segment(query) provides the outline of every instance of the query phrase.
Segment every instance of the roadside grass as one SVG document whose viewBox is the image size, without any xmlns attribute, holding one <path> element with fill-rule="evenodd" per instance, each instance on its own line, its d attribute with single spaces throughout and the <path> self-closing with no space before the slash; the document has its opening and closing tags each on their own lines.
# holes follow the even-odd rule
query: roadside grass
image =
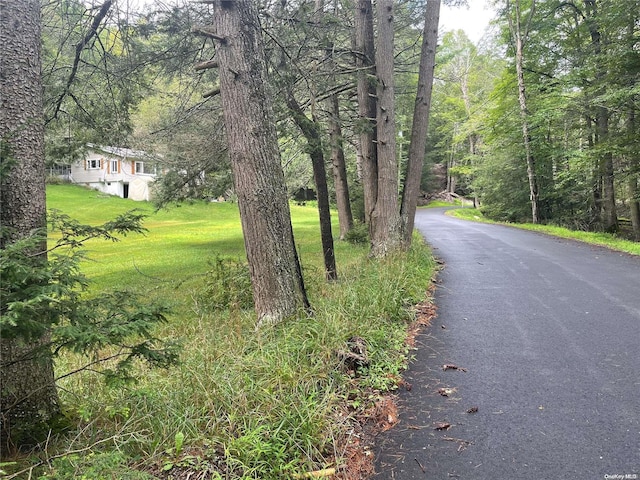
<svg viewBox="0 0 640 480">
<path fill-rule="evenodd" d="M 50 442 L 45 453 L 31 460 L 45 463 L 34 471 L 38 478 L 91 478 L 185 478 L 276 479 L 343 464 L 353 420 L 381 394 L 395 388 L 397 375 L 405 368 L 410 352 L 405 343 L 407 325 L 414 319 L 413 305 L 423 301 L 435 268 L 430 250 L 417 238 L 410 252 L 380 261 L 369 260 L 367 247 L 336 241 L 339 282 L 325 283 L 316 207 L 291 205 L 294 229 L 314 316 L 304 315 L 256 332 L 254 311 L 233 303 L 224 309 L 214 307 L 206 300 L 212 286 L 207 272 L 216 264 L 230 275 L 242 274 L 219 259 L 243 260 L 244 248 L 236 204 L 197 203 L 154 213 L 150 205 L 102 195 L 76 186 L 57 185 L 48 187 L 48 205 L 86 223 L 100 223 L 134 207 L 149 213 L 146 236 L 129 236 L 113 244 L 97 241 L 89 243 L 90 259 L 83 263 L 83 270 L 93 281 L 90 292 L 123 287 L 148 294 L 149 299 L 169 301 L 174 308 L 170 320 L 156 335 L 182 341 L 181 363 L 166 370 L 152 370 L 139 364 L 137 383 L 108 388 L 97 373 L 86 370 L 58 382 L 67 413 L 79 426 L 63 437 Z M 337 352 L 347 348 L 346 340 L 355 335 L 365 339 L 370 363 L 355 375 L 345 369 Z M 88 360 L 67 353 L 56 359 L 58 375 L 80 367 Z"/>
<path fill-rule="evenodd" d="M 447 212 L 448 215 L 463 219 L 486 223 L 495 223 L 547 234 L 562 238 L 575 240 L 595 245 L 603 246 L 613 250 L 619 251 L 635 255 L 640 255 L 640 243 L 620 238 L 612 234 L 597 232 L 588 232 L 571 230 L 566 228 L 550 225 L 528 224 L 530 223 L 520 224 L 493 221 L 485 217 L 480 210 L 471 208 L 463 208 L 461 209 L 453 209 Z"/>
<path fill-rule="evenodd" d="M 462 201 L 457 199 L 453 201 L 455 202 L 450 202 L 443 200 L 434 200 L 429 202 L 426 206 L 426 208 L 450 207 L 453 206 L 462 206 Z"/>
</svg>

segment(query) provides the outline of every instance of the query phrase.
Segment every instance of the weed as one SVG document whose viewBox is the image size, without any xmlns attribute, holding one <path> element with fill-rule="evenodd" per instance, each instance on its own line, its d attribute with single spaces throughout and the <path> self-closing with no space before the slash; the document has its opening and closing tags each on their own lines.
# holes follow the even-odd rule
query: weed
<svg viewBox="0 0 640 480">
<path fill-rule="evenodd" d="M 89 480 L 109 480 L 116 478 L 123 480 L 152 480 L 154 477 L 144 472 L 137 470 L 131 468 L 125 455 L 117 451 L 111 451 L 107 452 L 90 452 L 86 455 L 76 454 L 69 454 L 53 460 L 50 469 L 37 478 L 40 480 L 59 480 L 66 479 Z"/>
<path fill-rule="evenodd" d="M 214 311 L 227 309 L 240 310 L 252 308 L 253 304 L 252 288 L 248 264 L 242 261 L 223 257 L 217 255 L 209 263 L 210 269 L 204 274 L 206 278 L 205 285 L 197 295 L 198 306 L 206 311 Z"/>
<path fill-rule="evenodd" d="M 364 223 L 360 222 L 356 222 L 352 229 L 347 232 L 345 236 L 346 241 L 352 244 L 359 244 L 363 245 L 369 243 L 369 233 L 368 226 Z"/>
</svg>

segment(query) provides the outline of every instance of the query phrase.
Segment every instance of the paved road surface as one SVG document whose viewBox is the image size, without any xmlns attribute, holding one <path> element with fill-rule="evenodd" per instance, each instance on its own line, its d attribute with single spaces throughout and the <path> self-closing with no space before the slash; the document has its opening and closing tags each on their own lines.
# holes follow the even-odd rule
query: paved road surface
<svg viewBox="0 0 640 480">
<path fill-rule="evenodd" d="M 400 423 L 393 429 L 377 436 L 377 479 L 418 479 L 527 480 L 640 479 L 640 258 L 513 228 L 462 221 L 444 215 L 441 209 L 418 210 L 416 225 L 446 265 L 439 278 L 436 300 L 440 315 L 420 337 L 416 359 L 406 374 L 412 390 L 399 393 Z M 434 430 L 434 422 L 449 422 L 452 426 L 446 431 Z M 448 398 L 437 394 L 438 388 L 456 388 Z M 443 364 L 454 364 L 468 371 L 442 370 Z M 476 406 L 477 413 L 466 412 Z"/>
</svg>

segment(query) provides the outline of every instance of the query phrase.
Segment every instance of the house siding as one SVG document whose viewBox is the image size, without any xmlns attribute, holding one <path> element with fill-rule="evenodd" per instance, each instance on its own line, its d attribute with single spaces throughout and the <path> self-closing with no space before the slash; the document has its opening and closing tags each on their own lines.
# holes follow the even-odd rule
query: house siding
<svg viewBox="0 0 640 480">
<path fill-rule="evenodd" d="M 124 197 L 126 191 L 129 199 L 139 201 L 148 201 L 151 197 L 151 186 L 156 176 L 152 174 L 135 173 L 135 161 L 144 161 L 144 153 L 131 150 L 111 147 L 101 147 L 89 150 L 84 159 L 75 162 L 71 168 L 71 178 L 73 183 L 81 184 L 108 194 Z M 117 170 L 112 168 L 112 161 L 117 161 Z M 98 168 L 90 168 L 94 165 Z"/>
</svg>

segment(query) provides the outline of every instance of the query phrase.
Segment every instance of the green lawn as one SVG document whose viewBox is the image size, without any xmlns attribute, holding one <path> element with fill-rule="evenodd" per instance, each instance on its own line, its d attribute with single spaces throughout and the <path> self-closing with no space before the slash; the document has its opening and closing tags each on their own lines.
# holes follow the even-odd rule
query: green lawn
<svg viewBox="0 0 640 480">
<path fill-rule="evenodd" d="M 76 186 L 57 185 L 48 187 L 48 205 L 84 222 L 99 224 L 135 207 L 148 213 L 146 236 L 131 235 L 118 242 L 91 241 L 89 259 L 83 263 L 83 271 L 94 281 L 88 293 L 124 287 L 141 292 L 151 301 L 167 301 L 174 307 L 168 323 L 155 332 L 159 337 L 179 340 L 183 348 L 179 364 L 167 370 L 153 370 L 142 364 L 137 367 L 138 382 L 107 388 L 99 372 L 85 370 L 58 382 L 65 410 L 76 428 L 62 438 L 52 438 L 45 452 L 27 461 L 44 462 L 35 472 L 34 478 L 109 478 L 138 479 L 172 475 L 176 478 L 281 479 L 295 474 L 341 465 L 354 420 L 383 393 L 394 387 L 411 353 L 405 342 L 407 324 L 415 317 L 411 306 L 423 301 L 435 269 L 431 251 L 417 239 L 409 252 L 379 261 L 368 258 L 368 248 L 335 241 L 339 282 L 324 282 L 317 209 L 312 206 L 291 206 L 294 230 L 314 315 L 303 314 L 280 325 L 255 332 L 255 312 L 232 305 L 223 309 L 211 308 L 207 300 L 211 286 L 208 261 L 220 256 L 243 260 L 243 243 L 236 204 L 196 203 L 155 213 L 150 204 L 111 197 Z M 370 363 L 355 377 L 343 369 L 338 353 L 354 335 L 365 339 Z M 65 353 L 55 360 L 58 376 L 85 365 L 89 359 Z"/>
<path fill-rule="evenodd" d="M 167 210 L 154 211 L 153 205 L 147 202 L 136 202 L 71 185 L 53 185 L 48 188 L 48 208 L 59 210 L 84 223 L 95 224 L 104 223 L 119 214 L 134 209 L 144 212 L 149 217 L 143 222 L 148 231 L 146 235 L 132 235 L 112 245 L 98 240 L 88 243 L 89 262 L 84 266 L 85 273 L 93 279 L 99 288 L 116 285 L 123 287 L 147 287 L 152 280 L 171 282 L 182 281 L 191 276 L 205 272 L 208 268 L 207 261 L 219 255 L 237 258 L 244 257 L 244 247 L 237 205 L 232 203 L 208 203 L 200 202 L 173 207 Z M 291 210 L 297 244 L 304 264 L 311 268 L 319 268 L 323 266 L 318 231 L 317 211 L 315 207 L 292 205 Z M 353 254 L 353 248 L 336 242 L 336 255 L 339 262 Z M 334 230 L 338 228 L 335 221 Z"/>
</svg>

